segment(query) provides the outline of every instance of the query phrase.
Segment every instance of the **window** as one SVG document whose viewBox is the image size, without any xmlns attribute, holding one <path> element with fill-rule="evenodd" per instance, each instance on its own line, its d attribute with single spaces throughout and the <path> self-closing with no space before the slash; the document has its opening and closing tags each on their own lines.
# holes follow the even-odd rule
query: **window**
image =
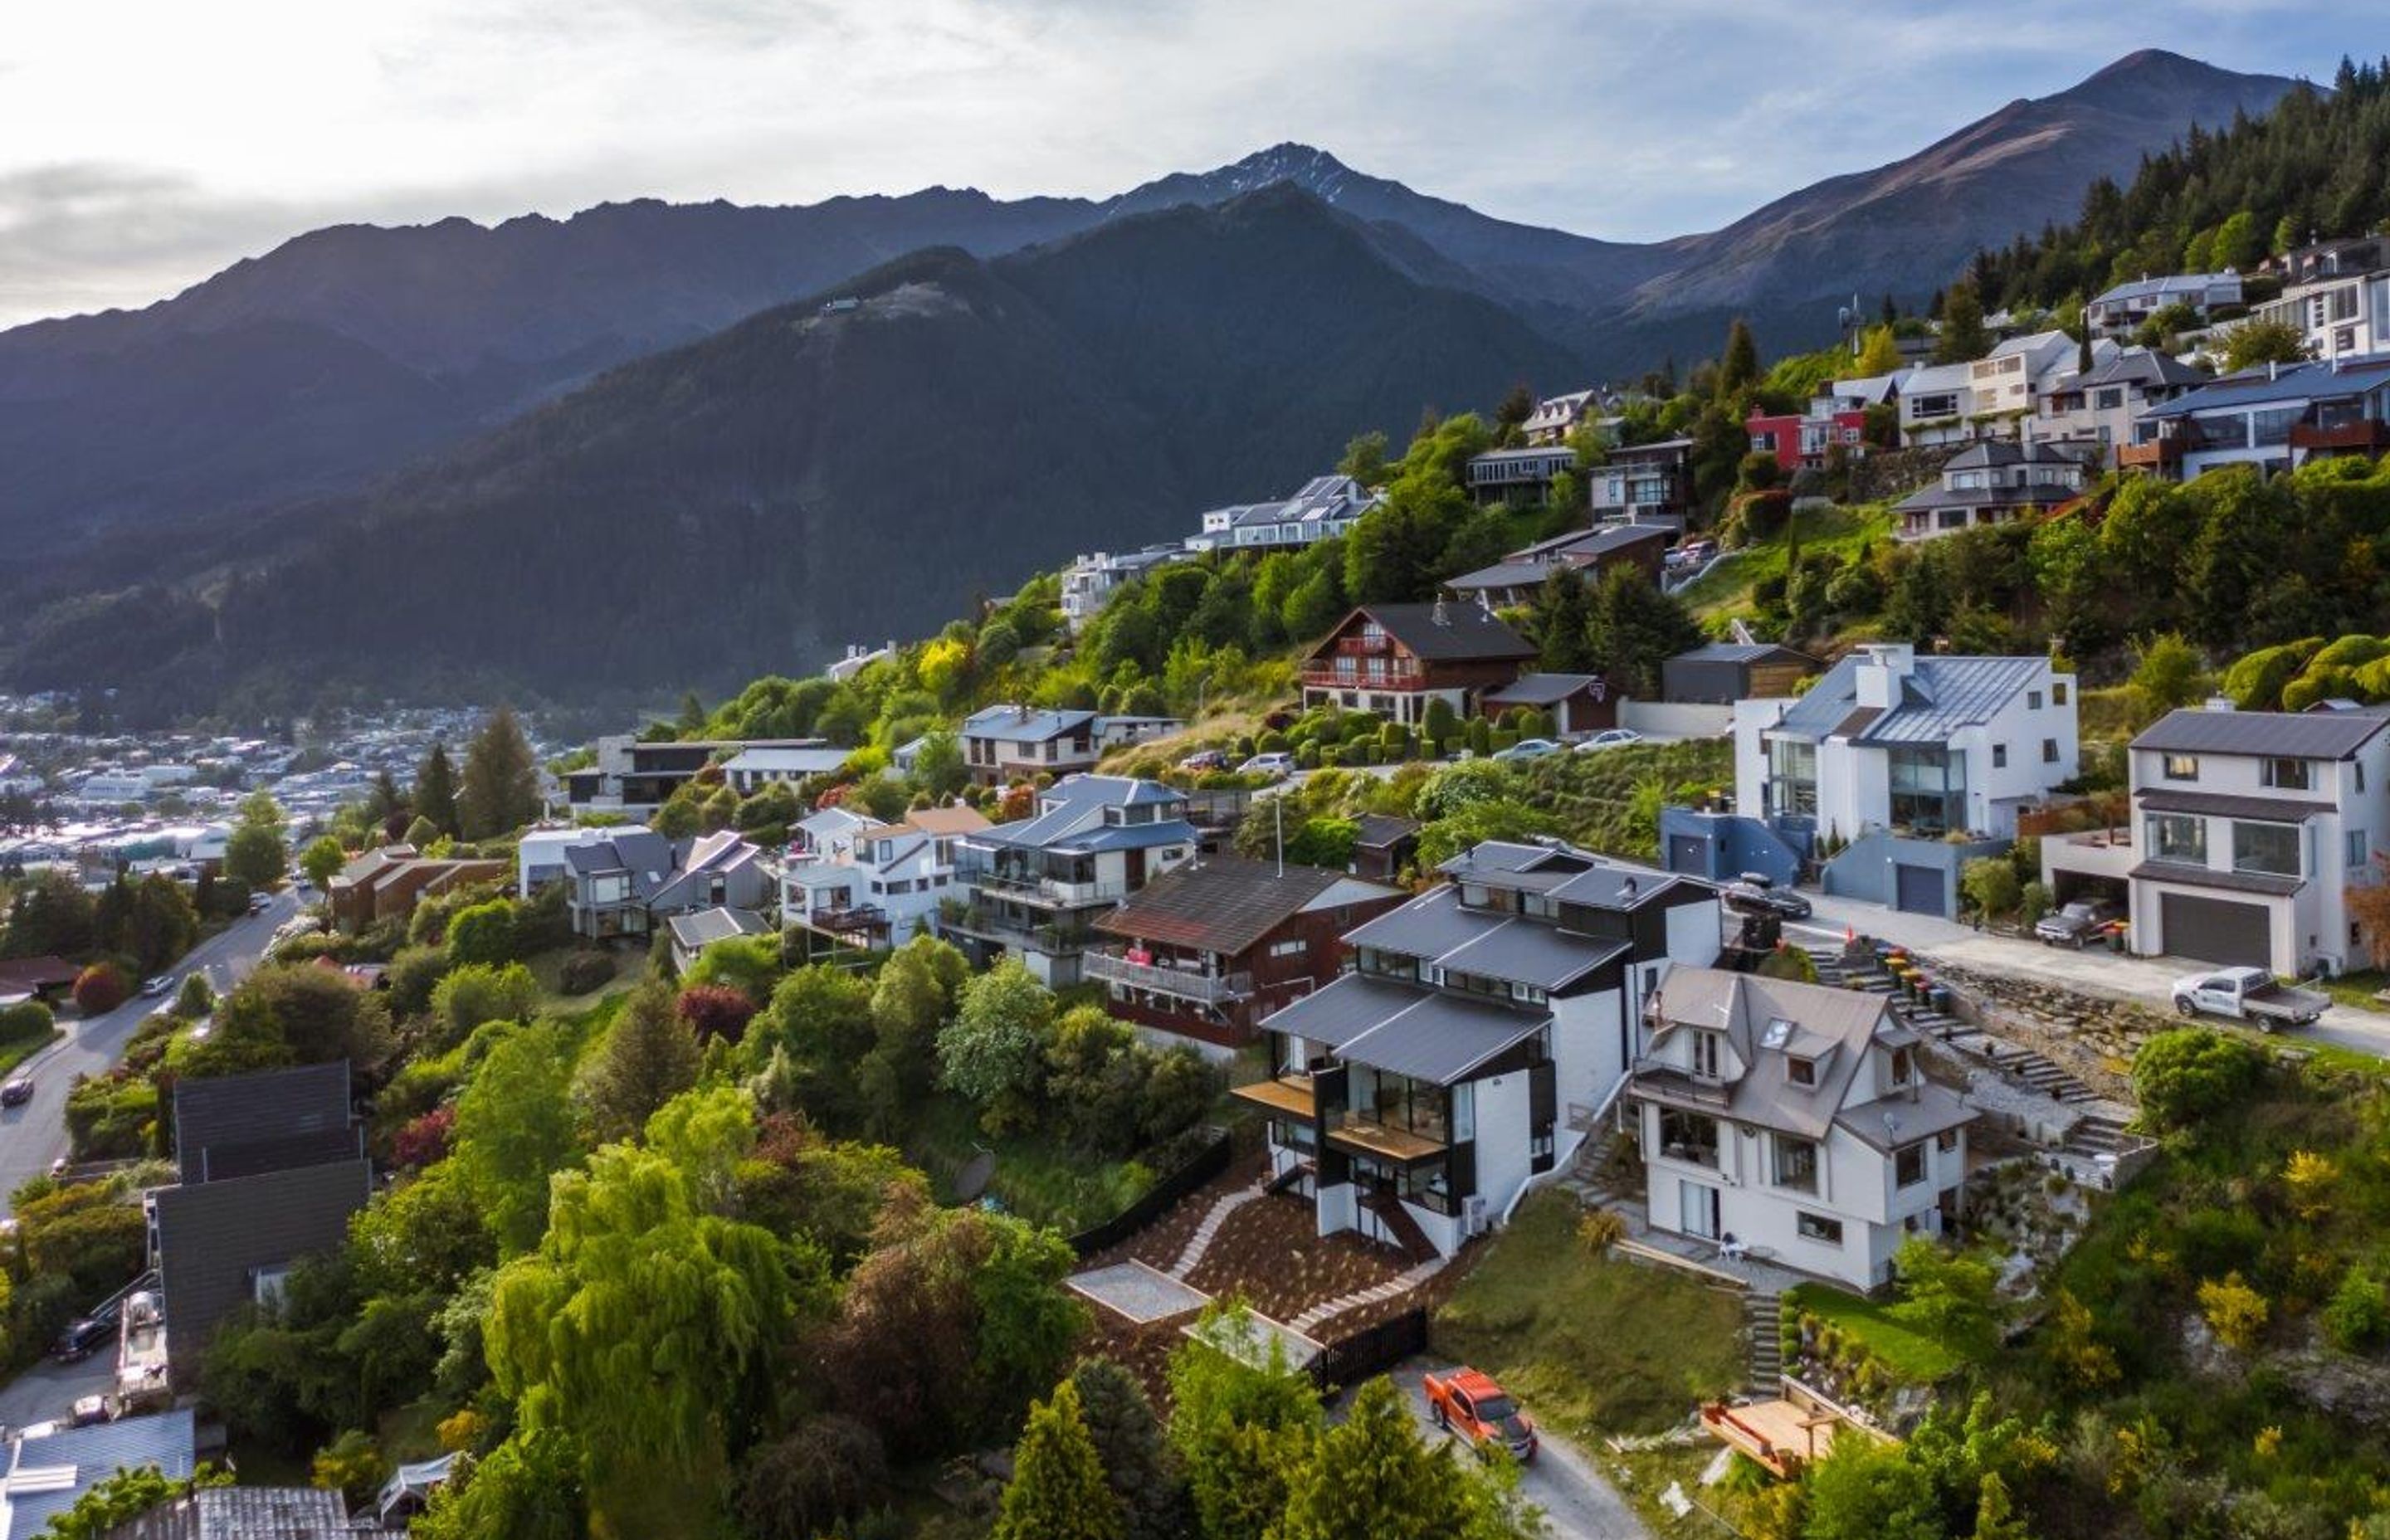
<svg viewBox="0 0 2390 1540">
<path fill-rule="evenodd" d="M 1956 1129 L 1943 1131 L 1935 1136 L 1935 1144 L 1937 1150 L 1947 1153 L 1955 1151 L 1959 1148 L 1960 1135 Z"/>
<path fill-rule="evenodd" d="M 1992 764 L 1994 768 L 2005 768 L 2008 762 L 2007 745 L 1995 743 L 1992 747 Z"/>
<path fill-rule="evenodd" d="M 1913 1071 L 1913 1058 L 1911 1050 L 1907 1046 L 1892 1049 L 1890 1057 L 1890 1083 L 1895 1086 L 1904 1086 L 1909 1084 Z"/>
<path fill-rule="evenodd" d="M 1817 813 L 1817 748 L 1814 743 L 1772 738 L 1767 742 L 1769 811 L 1773 816 L 1809 815 Z"/>
<path fill-rule="evenodd" d="M 1774 1136 L 1775 1164 L 1775 1185 L 1788 1189 L 1814 1193 L 1818 1190 L 1818 1145 L 1813 1141 L 1780 1134 Z"/>
<path fill-rule="evenodd" d="M 2353 868 L 2362 867 L 2368 863 L 2370 856 L 2368 835 L 2366 831 L 2358 829 L 2346 831 L 2345 860 L 2346 866 Z"/>
<path fill-rule="evenodd" d="M 2187 815 L 2152 815 L 2146 823 L 2147 847 L 2152 859 L 2192 865 L 2204 865 L 2206 860 L 2205 823 L 2202 817 Z"/>
<path fill-rule="evenodd" d="M 2042 742 L 2042 763 L 2047 764 L 2055 764 L 2059 762 L 2060 757 L 2057 740 L 2053 738 L 2045 738 Z"/>
<path fill-rule="evenodd" d="M 2262 784 L 2273 789 L 2304 790 L 2310 789 L 2312 785 L 2312 762 L 2300 759 L 2268 759 L 2263 762 Z"/>
<path fill-rule="evenodd" d="M 1714 1169 L 1720 1168 L 1720 1126 L 1717 1120 L 1672 1108 L 1658 1109 L 1658 1153 L 1669 1159 L 1690 1161 Z"/>
<path fill-rule="evenodd" d="M 1926 1145 L 1922 1141 L 1897 1149 L 1895 1154 L 1895 1176 L 1896 1187 L 1908 1187 L 1921 1184 L 1928 1180 L 1929 1163 Z"/>
<path fill-rule="evenodd" d="M 2301 873 L 2301 830 L 2298 826 L 2235 821 L 2232 826 L 2233 869 L 2237 871 L 2296 877 Z"/>
<path fill-rule="evenodd" d="M 1817 1062 L 1812 1059 L 1791 1057 L 1787 1059 L 1787 1080 L 1791 1084 L 1798 1086 L 1814 1086 L 1817 1082 Z"/>
<path fill-rule="evenodd" d="M 2063 682 L 2053 682 L 2051 688 L 2051 699 L 2054 706 L 2065 706 L 2068 702 L 2068 686 Z"/>
<path fill-rule="evenodd" d="M 1894 827 L 1934 835 L 1966 827 L 1966 778 L 1964 755 L 1951 755 L 1941 747 L 1900 746 L 1888 751 L 1889 811 Z"/>
<path fill-rule="evenodd" d="M 2197 756 L 2189 754 L 2166 754 L 2163 762 L 2163 775 L 2165 779 L 2180 781 L 2196 781 L 2199 772 L 2199 761 Z"/>
<path fill-rule="evenodd" d="M 1840 1220 L 1800 1211 L 1796 1216 L 1796 1232 L 1800 1238 L 1840 1247 L 1844 1240 L 1844 1226 Z"/>
<path fill-rule="evenodd" d="M 1692 1074 L 1697 1078 L 1710 1080 L 1720 1079 L 1720 1033 L 1697 1030 L 1692 1038 Z"/>
<path fill-rule="evenodd" d="M 2042 707 L 2042 694 L 2039 690 L 2027 691 L 2027 709 L 2033 711 L 2039 711 Z"/>
<path fill-rule="evenodd" d="M 1308 950 L 1308 942 L 1303 939 L 1298 938 L 1272 943 L 1266 954 L 1273 958 L 1301 956 Z"/>
</svg>

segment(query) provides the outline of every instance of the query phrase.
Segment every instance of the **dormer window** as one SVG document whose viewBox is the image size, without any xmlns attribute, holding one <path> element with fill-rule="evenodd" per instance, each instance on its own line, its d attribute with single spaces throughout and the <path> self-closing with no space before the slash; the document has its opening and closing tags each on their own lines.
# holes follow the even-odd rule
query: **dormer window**
<svg viewBox="0 0 2390 1540">
<path fill-rule="evenodd" d="M 1889 1071 L 1890 1084 L 1895 1086 L 1905 1086 L 1910 1084 L 1913 1072 L 1913 1058 L 1911 1050 L 1907 1046 L 1891 1049 Z"/>
<path fill-rule="evenodd" d="M 1716 1081 L 1722 1077 L 1721 1033 L 1706 1031 L 1695 1031 L 1691 1042 L 1691 1072 L 1695 1079 Z"/>
<path fill-rule="evenodd" d="M 1796 1086 L 1814 1087 L 1818 1081 L 1818 1067 L 1816 1059 L 1798 1056 L 1788 1056 L 1786 1072 L 1788 1083 Z"/>
</svg>

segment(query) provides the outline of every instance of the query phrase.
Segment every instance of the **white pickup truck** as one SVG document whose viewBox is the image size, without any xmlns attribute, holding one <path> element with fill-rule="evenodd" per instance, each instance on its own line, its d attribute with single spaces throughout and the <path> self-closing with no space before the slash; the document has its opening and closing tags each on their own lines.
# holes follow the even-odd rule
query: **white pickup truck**
<svg viewBox="0 0 2390 1540">
<path fill-rule="evenodd" d="M 2329 996 L 2280 983 L 2263 969 L 2243 967 L 2188 976 L 2176 981 L 2172 987 L 2174 1009 L 2181 1016 L 2213 1015 L 2236 1019 L 2269 1033 L 2282 1026 L 2303 1026 L 2314 1023 L 2330 1005 Z"/>
</svg>

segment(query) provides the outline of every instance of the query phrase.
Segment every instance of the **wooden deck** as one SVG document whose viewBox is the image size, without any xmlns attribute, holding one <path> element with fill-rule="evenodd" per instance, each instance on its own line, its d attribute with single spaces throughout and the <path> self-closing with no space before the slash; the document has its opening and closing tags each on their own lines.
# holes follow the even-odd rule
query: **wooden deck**
<svg viewBox="0 0 2390 1540">
<path fill-rule="evenodd" d="M 1269 1111 L 1307 1123 L 1315 1116 L 1315 1094 L 1310 1076 L 1285 1076 L 1230 1088 L 1232 1095 L 1257 1105 Z"/>
<path fill-rule="evenodd" d="M 1786 1379 L 1782 1397 L 1746 1405 L 1711 1404 L 1701 1408 L 1702 1423 L 1714 1436 L 1750 1457 L 1780 1478 L 1792 1478 L 1807 1464 L 1829 1454 L 1837 1436 L 1863 1436 L 1891 1444 L 1891 1436 L 1849 1419 L 1843 1410 L 1793 1380 Z"/>
</svg>

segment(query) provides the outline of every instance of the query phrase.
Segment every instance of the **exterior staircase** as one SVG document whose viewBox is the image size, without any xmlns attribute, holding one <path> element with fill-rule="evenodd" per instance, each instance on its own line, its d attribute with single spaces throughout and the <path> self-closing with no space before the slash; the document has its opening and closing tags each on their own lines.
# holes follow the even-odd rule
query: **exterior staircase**
<svg viewBox="0 0 2390 1540">
<path fill-rule="evenodd" d="M 2062 1067 L 2038 1052 L 2001 1041 L 1953 1015 L 1898 995 L 1893 977 L 1873 956 L 1852 956 L 1838 945 L 1810 945 L 1805 949 L 1823 983 L 1887 996 L 1894 1018 L 1926 1038 L 1942 1042 L 1988 1064 L 2001 1078 L 2017 1086 L 2070 1106 L 2100 1101 L 2099 1094 Z"/>
<path fill-rule="evenodd" d="M 1417 1266 L 1439 1261 L 1442 1255 L 1398 1199 L 1390 1194 L 1365 1189 L 1359 1197 L 1360 1207 L 1380 1219 L 1408 1263 Z"/>
<path fill-rule="evenodd" d="M 1746 1392 L 1755 1397 L 1773 1397 L 1780 1393 L 1783 1369 L 1781 1334 L 1781 1299 L 1778 1293 L 1754 1288 L 1742 1293 L 1742 1312 L 1748 1348 L 1748 1374 Z"/>
<path fill-rule="evenodd" d="M 1258 1200 L 1263 1195 L 1258 1187 L 1246 1187 L 1225 1194 L 1216 1200 L 1200 1223 L 1176 1260 L 1168 1270 L 1170 1276 L 1184 1281 L 1201 1262 L 1229 1215 L 1246 1203 Z"/>
<path fill-rule="evenodd" d="M 2088 1160 L 2122 1154 L 2128 1147 L 2142 1142 L 2127 1132 L 2124 1121 L 2104 1110 L 2087 1110 L 2081 1119 L 2069 1132 L 2062 1148 L 2070 1154 Z"/>
</svg>

